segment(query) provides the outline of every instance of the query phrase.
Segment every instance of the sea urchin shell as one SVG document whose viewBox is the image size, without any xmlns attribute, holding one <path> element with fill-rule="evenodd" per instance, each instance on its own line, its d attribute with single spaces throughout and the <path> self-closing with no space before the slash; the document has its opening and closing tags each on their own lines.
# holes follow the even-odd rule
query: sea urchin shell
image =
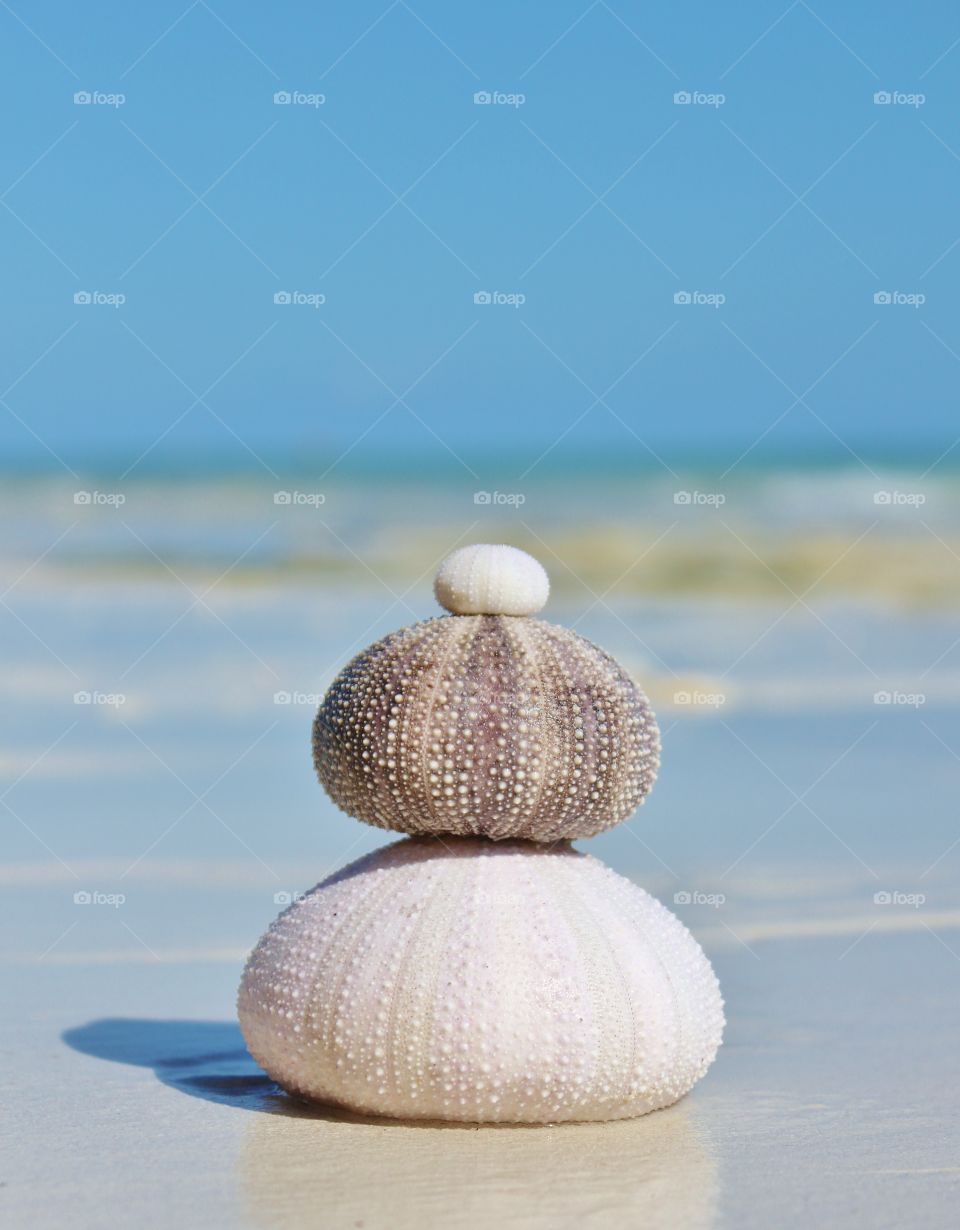
<svg viewBox="0 0 960 1230">
<path fill-rule="evenodd" d="M 444 559 L 435 579 L 434 592 L 439 604 L 453 614 L 496 614 L 522 616 L 534 614 L 544 606 L 549 595 L 549 579 L 542 565 L 527 553 L 507 545 L 476 544 L 457 549 Z"/>
<path fill-rule="evenodd" d="M 718 1049 L 723 1026 L 722 1002 L 714 973 L 696 942 L 675 916 L 644 891 L 592 858 L 569 849 L 469 839 L 418 838 L 393 843 L 336 874 L 283 914 L 264 936 L 248 962 L 239 992 L 239 1019 L 251 1053 L 273 1078 L 294 1094 L 338 1103 L 357 1111 L 401 1117 L 468 1121 L 547 1122 L 628 1118 L 672 1104 L 703 1075 Z"/>
<path fill-rule="evenodd" d="M 340 809 L 370 824 L 409 833 L 441 833 L 549 841 L 588 837 L 627 818 L 651 790 L 659 763 L 659 732 L 645 696 L 613 658 L 573 631 L 540 620 L 499 615 L 457 615 L 428 620 L 390 634 L 354 658 L 332 684 L 315 718 L 313 738 L 314 760 L 320 782 Z"/>
</svg>

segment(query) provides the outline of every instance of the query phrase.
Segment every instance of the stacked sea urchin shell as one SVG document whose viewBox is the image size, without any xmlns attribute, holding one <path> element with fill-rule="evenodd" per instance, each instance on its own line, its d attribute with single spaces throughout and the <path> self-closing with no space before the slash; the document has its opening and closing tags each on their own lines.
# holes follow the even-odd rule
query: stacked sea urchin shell
<svg viewBox="0 0 960 1230">
<path fill-rule="evenodd" d="M 659 735 L 647 699 L 612 658 L 573 632 L 530 617 L 547 601 L 548 578 L 536 560 L 512 547 L 483 545 L 456 550 L 441 566 L 434 591 L 449 615 L 397 631 L 358 655 L 334 681 L 314 724 L 314 757 L 319 779 L 338 807 L 370 824 L 411 834 L 335 874 L 280 916 L 251 955 L 240 986 L 239 1019 L 250 1051 L 272 1077 L 295 1095 L 337 1103 L 357 1111 L 403 1118 L 534 1123 L 628 1118 L 672 1103 L 689 1090 L 712 1062 L 723 1032 L 722 999 L 709 961 L 681 922 L 643 890 L 568 844 L 625 820 L 651 790 L 658 765 Z"/>
</svg>

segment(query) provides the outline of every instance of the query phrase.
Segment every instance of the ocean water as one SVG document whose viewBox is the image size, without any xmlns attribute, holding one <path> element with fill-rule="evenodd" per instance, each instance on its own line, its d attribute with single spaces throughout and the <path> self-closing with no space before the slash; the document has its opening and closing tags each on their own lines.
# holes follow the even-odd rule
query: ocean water
<svg viewBox="0 0 960 1230">
<path fill-rule="evenodd" d="M 438 559 L 462 541 L 510 541 L 537 554 L 552 577 L 548 618 L 574 626 L 618 657 L 650 694 L 662 725 L 664 750 L 661 777 L 645 806 L 626 824 L 587 844 L 590 851 L 644 884 L 720 945 L 817 919 L 843 937 L 859 922 L 908 927 L 949 908 L 960 852 L 956 813 L 960 728 L 960 482 L 951 472 L 757 469 L 726 482 L 712 474 L 559 473 L 487 492 L 449 475 L 361 475 L 324 482 L 304 476 L 156 476 L 128 482 L 99 475 L 5 481 L 0 506 L 12 531 L 0 548 L 4 595 L 0 778 L 6 817 L 7 955 L 53 961 L 244 951 L 287 897 L 392 837 L 339 815 L 317 786 L 310 762 L 310 726 L 316 701 L 351 655 L 393 628 L 436 613 L 430 584 Z M 97 898 L 78 911 L 75 893 Z"/>
</svg>

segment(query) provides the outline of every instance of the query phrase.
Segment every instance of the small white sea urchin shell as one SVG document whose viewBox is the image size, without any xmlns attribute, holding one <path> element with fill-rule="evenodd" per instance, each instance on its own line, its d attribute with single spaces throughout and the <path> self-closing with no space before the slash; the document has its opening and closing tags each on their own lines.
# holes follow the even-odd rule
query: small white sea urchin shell
<svg viewBox="0 0 960 1230">
<path fill-rule="evenodd" d="M 549 579 L 541 564 L 527 553 L 507 545 L 476 544 L 460 548 L 451 553 L 442 563 L 435 579 L 434 590 L 438 602 L 449 612 L 460 615 L 475 615 L 479 614 L 519 616 L 531 615 L 543 608 L 549 595 Z"/>
<path fill-rule="evenodd" d="M 271 1076 L 295 1095 L 341 1104 L 355 1111 L 404 1118 L 538 1123 L 630 1118 L 675 1102 L 705 1073 L 719 1046 L 723 1025 L 722 999 L 711 966 L 683 924 L 651 896 L 595 859 L 570 849 L 472 839 L 415 838 L 395 842 L 334 875 L 278 918 L 247 963 L 239 993 L 239 1020 L 250 1051 Z"/>
</svg>

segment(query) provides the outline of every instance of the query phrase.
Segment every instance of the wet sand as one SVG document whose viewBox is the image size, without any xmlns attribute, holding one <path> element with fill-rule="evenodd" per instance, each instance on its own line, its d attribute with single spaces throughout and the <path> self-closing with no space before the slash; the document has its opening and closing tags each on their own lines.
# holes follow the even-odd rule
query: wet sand
<svg viewBox="0 0 960 1230">
<path fill-rule="evenodd" d="M 955 996 L 960 930 L 890 930 L 879 935 L 760 939 L 711 952 L 727 996 L 729 1021 L 725 1045 L 706 1079 L 678 1106 L 627 1123 L 531 1128 L 413 1125 L 367 1120 L 328 1108 L 301 1106 L 277 1091 L 246 1055 L 230 1010 L 237 970 L 231 956 L 120 963 L 83 960 L 7 965 L 21 1012 L 4 1030 L 4 1048 L 24 1078 L 4 1098 L 8 1131 L 3 1199 L 9 1224 L 365 1228 L 528 1226 L 766 1227 L 792 1225 L 917 1226 L 941 1221 L 960 1193 Z"/>
</svg>

